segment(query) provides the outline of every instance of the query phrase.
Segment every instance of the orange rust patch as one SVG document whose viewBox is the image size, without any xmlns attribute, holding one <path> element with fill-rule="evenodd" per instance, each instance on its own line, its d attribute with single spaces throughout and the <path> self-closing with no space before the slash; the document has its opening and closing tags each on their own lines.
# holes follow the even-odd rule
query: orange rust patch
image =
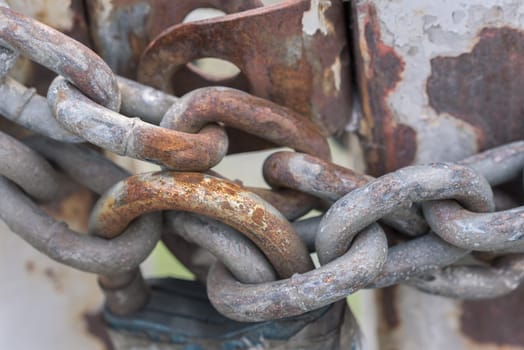
<svg viewBox="0 0 524 350">
<path fill-rule="evenodd" d="M 254 223 L 258 225 L 263 225 L 264 221 L 264 210 L 260 208 L 256 208 L 253 213 L 251 217 Z"/>
<path fill-rule="evenodd" d="M 220 189 L 222 192 L 232 196 L 237 195 L 239 191 L 239 188 L 238 188 L 232 184 L 229 187 L 229 184 L 224 184 Z"/>
<path fill-rule="evenodd" d="M 169 160 L 171 151 L 178 151 L 190 149 L 190 145 L 185 138 L 178 137 L 177 133 L 169 129 L 150 127 L 145 127 L 136 130 L 134 135 L 143 154 L 147 158 L 165 162 Z"/>
</svg>

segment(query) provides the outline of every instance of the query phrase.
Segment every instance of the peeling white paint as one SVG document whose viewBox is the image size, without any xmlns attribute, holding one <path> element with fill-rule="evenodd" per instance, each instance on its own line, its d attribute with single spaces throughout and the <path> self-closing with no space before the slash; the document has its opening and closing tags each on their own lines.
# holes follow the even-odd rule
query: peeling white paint
<svg viewBox="0 0 524 350">
<path fill-rule="evenodd" d="M 303 14 L 302 19 L 303 32 L 308 35 L 312 36 L 318 31 L 325 35 L 327 35 L 329 31 L 332 27 L 331 23 L 327 20 L 325 16 L 325 12 L 331 5 L 331 1 L 325 0 L 311 0 L 310 9 Z"/>
<path fill-rule="evenodd" d="M 517 0 L 463 0 L 459 1 L 445 0 L 440 1 L 420 0 L 356 0 L 356 9 L 363 9 L 357 13 L 359 32 L 359 45 L 365 48 L 366 43 L 362 29 L 369 18 L 366 12 L 368 3 L 376 7 L 382 41 L 399 55 L 405 63 L 401 81 L 387 97 L 387 104 L 397 122 L 413 127 L 416 131 L 418 148 L 415 163 L 423 163 L 460 158 L 475 152 L 476 131 L 457 118 L 444 113 L 438 114 L 430 107 L 426 91 L 427 80 L 431 73 L 431 59 L 440 56 L 456 56 L 470 51 L 478 41 L 477 35 L 482 28 L 508 26 L 516 28 L 524 28 L 524 2 Z M 371 349 L 385 348 L 416 349 L 478 349 L 481 345 L 470 343 L 460 332 L 460 306 L 458 301 L 422 293 L 409 287 L 399 286 L 394 301 L 400 326 L 388 331 L 382 331 L 380 344 Z M 363 49 L 362 53 L 363 69 L 369 69 L 370 56 Z M 496 346 L 487 345 L 481 349 L 495 349 Z M 383 317 L 383 310 L 379 310 L 376 316 Z"/>
<path fill-rule="evenodd" d="M 509 0 L 446 1 L 442 2 L 413 0 L 390 1 L 386 0 L 359 0 L 357 7 L 365 8 L 365 4 L 374 4 L 377 9 L 378 20 L 380 24 L 381 38 L 385 45 L 392 47 L 405 63 L 402 80 L 388 97 L 388 104 L 396 121 L 412 127 L 417 131 L 417 139 L 418 149 L 414 163 L 423 163 L 442 160 L 454 160 L 465 157 L 475 151 L 476 137 L 474 130 L 458 119 L 444 114 L 439 115 L 430 107 L 426 91 L 426 82 L 431 73 L 431 59 L 440 56 L 457 56 L 472 49 L 478 41 L 478 34 L 484 27 L 500 27 L 508 25 L 518 28 L 524 26 L 524 2 Z M 444 138 L 454 145 L 460 144 L 464 147 L 450 149 L 445 147 L 435 148 L 434 145 Z M 360 28 L 367 15 L 363 10 L 357 15 Z M 362 54 L 363 62 L 369 62 L 370 58 L 363 49 Z M 364 43 L 363 33 L 360 33 L 360 46 Z"/>
</svg>

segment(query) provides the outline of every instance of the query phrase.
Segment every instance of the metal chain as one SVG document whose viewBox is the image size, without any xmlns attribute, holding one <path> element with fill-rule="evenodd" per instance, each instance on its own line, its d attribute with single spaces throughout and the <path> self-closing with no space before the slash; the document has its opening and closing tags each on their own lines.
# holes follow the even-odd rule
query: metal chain
<svg viewBox="0 0 524 350">
<path fill-rule="evenodd" d="M 493 210 L 492 192 L 486 180 L 470 168 L 452 164 L 437 164 L 426 166 L 408 167 L 382 177 L 348 193 L 331 207 L 319 224 L 315 244 L 316 251 L 323 266 L 313 272 L 323 271 L 328 277 L 321 277 L 310 274 L 296 275 L 291 279 L 272 283 L 239 286 L 223 269 L 217 268 L 211 271 L 208 281 L 210 299 L 217 308 L 229 317 L 243 321 L 272 319 L 276 315 L 283 317 L 307 311 L 349 295 L 353 286 L 364 287 L 378 277 L 378 286 L 385 286 L 394 283 L 398 283 L 438 267 L 451 264 L 469 252 L 426 235 L 391 248 L 386 261 L 385 254 L 374 256 L 375 260 L 371 262 L 371 251 L 381 251 L 383 244 L 372 241 L 363 249 L 366 253 L 359 257 L 356 241 L 348 248 L 354 235 L 370 235 L 369 230 L 380 230 L 373 222 L 401 207 L 410 206 L 414 202 L 441 203 L 435 199 L 454 198 L 478 212 Z M 502 158 L 510 145 L 490 151 L 490 156 L 498 162 L 515 161 L 514 157 Z M 516 288 L 522 279 L 518 264 L 506 269 L 515 281 L 511 287 Z M 468 289 L 470 296 L 475 289 L 475 295 L 483 295 L 485 287 L 478 278 L 475 286 Z M 259 305 L 270 305 L 276 298 L 273 293 L 278 294 L 283 304 L 273 309 L 267 306 L 260 311 Z M 354 251 L 358 258 L 341 267 L 341 255 L 348 260 Z M 484 160 L 485 154 L 464 161 L 471 165 L 475 159 Z M 318 284 L 319 279 L 330 281 L 313 289 L 309 284 Z M 355 270 L 356 265 L 361 274 L 345 276 L 349 270 Z M 424 289 L 431 290 L 431 281 L 424 281 Z M 439 287 L 439 294 L 445 294 L 446 287 Z M 503 286 L 499 286 L 501 293 L 509 291 Z M 446 289 L 455 290 L 450 282 Z M 514 247 L 515 251 L 523 252 L 521 247 Z M 383 233 L 376 233 L 377 237 L 385 237 Z M 497 248 L 491 248 L 491 252 L 497 252 Z M 442 277 L 438 282 L 444 284 Z M 511 178 L 511 171 L 507 175 Z"/>
<path fill-rule="evenodd" d="M 0 7 L 1 72 L 5 73 L 0 87 L 1 113 L 12 121 L 41 135 L 18 140 L 0 132 L 0 218 L 18 235 L 52 259 L 81 270 L 99 274 L 109 309 L 118 316 L 135 312 L 148 302 L 150 294 L 138 268 L 164 234 L 164 239 L 177 235 L 214 255 L 207 265 L 207 292 L 211 303 L 224 315 L 233 320 L 255 322 L 302 315 L 334 303 L 363 288 L 377 288 L 402 283 L 430 293 L 459 298 L 487 298 L 509 293 L 524 282 L 524 206 L 496 212 L 493 188 L 521 176 L 524 165 L 524 141 L 495 148 L 456 163 L 443 163 L 405 167 L 376 179 L 330 163 L 329 145 L 317 125 L 287 108 L 232 88 L 212 87 L 197 89 L 179 98 L 118 76 L 92 51 L 67 36 L 4 6 Z M 226 179 L 208 170 L 226 157 L 229 140 L 223 126 L 230 126 L 296 151 L 274 153 L 264 162 L 263 175 L 274 190 L 252 189 Z M 79 184 L 102 196 L 90 214 L 89 235 L 79 234 L 45 213 L 38 204 L 59 197 Z M 47 99 L 6 76 L 18 54 L 50 68 L 58 75 L 49 88 Z M 131 175 L 88 146 L 74 143 L 87 142 L 115 153 L 160 164 L 166 168 L 162 172 Z M 147 50 L 140 75 L 155 70 L 146 80 L 165 86 L 165 77 L 159 76 L 160 63 L 152 60 L 154 50 L 164 50 L 167 44 L 159 40 Z M 326 209 L 324 215 L 312 219 L 293 221 L 314 208 Z M 166 72 L 195 53 L 188 53 L 163 68 Z M 308 253 L 315 251 L 322 266 L 315 269 Z M 478 256 L 478 251 L 492 254 L 488 258 Z M 387 244 L 395 236 L 398 244 Z M 170 44 L 174 39 L 163 34 Z"/>
</svg>

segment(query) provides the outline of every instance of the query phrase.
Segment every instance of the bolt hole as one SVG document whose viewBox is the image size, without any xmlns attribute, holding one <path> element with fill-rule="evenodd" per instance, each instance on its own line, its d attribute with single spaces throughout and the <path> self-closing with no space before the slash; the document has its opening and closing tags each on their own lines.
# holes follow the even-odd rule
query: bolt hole
<svg viewBox="0 0 524 350">
<path fill-rule="evenodd" d="M 214 80 L 220 80 L 234 78 L 240 71 L 239 67 L 228 61 L 211 57 L 206 57 L 204 58 L 200 58 L 193 61 L 188 65 L 188 68 L 193 71 Z M 199 8 L 192 11 L 184 18 L 183 23 L 220 17 L 221 17 L 227 14 L 220 10 L 212 8 Z"/>
<path fill-rule="evenodd" d="M 184 23 L 201 20 L 219 17 L 226 15 L 223 11 L 213 8 L 197 8 L 188 13 L 184 19 L 183 22 Z"/>
<path fill-rule="evenodd" d="M 236 76 L 240 71 L 239 67 L 228 61 L 216 58 L 208 57 L 200 58 L 193 61 L 187 65 L 188 69 L 200 75 L 212 80 L 219 80 L 230 79 Z M 183 23 L 220 17 L 226 15 L 224 11 L 212 8 L 199 8 L 192 11 L 184 18 Z"/>
<path fill-rule="evenodd" d="M 249 84 L 247 79 L 237 66 L 231 62 L 222 59 L 211 57 L 204 57 L 193 60 L 173 75 L 173 93 L 178 96 L 181 96 L 188 92 L 201 87 L 210 86 L 226 86 L 246 91 L 249 89 Z M 183 23 L 225 16 L 225 12 L 212 8 L 200 8 L 192 11 L 184 18 Z"/>
<path fill-rule="evenodd" d="M 206 76 L 214 80 L 219 80 L 230 79 L 236 76 L 240 73 L 240 69 L 235 65 L 228 61 L 216 58 L 207 57 L 195 60 L 187 67 L 196 72 Z"/>
</svg>

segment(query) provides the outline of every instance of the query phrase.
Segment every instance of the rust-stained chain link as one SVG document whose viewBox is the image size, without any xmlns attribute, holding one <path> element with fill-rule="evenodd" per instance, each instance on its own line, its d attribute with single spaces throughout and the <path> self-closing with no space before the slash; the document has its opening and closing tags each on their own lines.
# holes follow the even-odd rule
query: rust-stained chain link
<svg viewBox="0 0 524 350">
<path fill-rule="evenodd" d="M 197 277 L 206 282 L 208 298 L 216 309 L 230 319 L 246 322 L 268 321 L 304 315 L 330 305 L 359 290 L 403 283 L 433 294 L 465 299 L 488 298 L 504 295 L 519 287 L 524 280 L 524 226 L 522 201 L 509 200 L 495 187 L 521 178 L 524 165 L 524 141 L 507 144 L 454 163 L 442 163 L 405 167 L 375 179 L 332 163 L 326 137 L 347 121 L 325 119 L 334 109 L 343 114 L 350 110 L 345 68 L 327 78 L 325 64 L 307 56 L 308 47 L 335 53 L 334 65 L 347 48 L 340 41 L 340 31 L 326 33 L 322 46 L 317 36 L 305 48 L 299 45 L 304 35 L 296 22 L 312 5 L 307 1 L 296 1 L 265 8 L 256 2 L 226 6 L 219 1 L 227 13 L 243 10 L 242 16 L 231 14 L 218 19 L 176 25 L 161 33 L 158 28 L 147 28 L 139 36 L 145 50 L 141 57 L 129 54 L 142 82 L 174 92 L 172 76 L 192 60 L 206 54 L 228 59 L 238 65 L 251 84 L 248 92 L 230 87 L 200 87 L 178 97 L 117 75 L 93 50 L 39 22 L 0 5 L 0 27 L 1 115 L 39 135 L 18 139 L 0 131 L 0 218 L 17 234 L 48 257 L 72 267 L 97 274 L 109 309 L 115 315 L 131 315 L 149 304 L 151 293 L 138 268 L 161 238 L 181 259 L 204 250 L 213 254 L 200 270 L 186 259 Z M 272 190 L 245 187 L 210 170 L 227 155 L 231 135 L 224 127 L 240 130 L 267 142 L 295 150 L 274 152 L 264 163 L 263 174 Z M 88 236 L 74 231 L 45 212 L 40 205 L 65 195 L 80 185 L 101 196 L 90 214 Z M 45 98 L 8 75 L 19 54 L 57 73 Z M 131 175 L 84 141 L 110 152 L 162 165 L 163 171 Z M 270 26 L 276 15 L 283 22 L 279 29 L 288 39 L 284 46 L 296 45 L 295 56 L 263 55 L 283 49 L 264 39 L 276 33 Z M 343 5 L 335 1 L 325 14 L 336 24 Z M 112 61 L 103 41 L 101 53 L 122 71 L 122 56 Z M 233 41 L 234 27 L 240 25 L 247 38 L 240 42 Z M 321 216 L 296 221 L 314 208 L 325 212 Z M 170 243 L 183 238 L 190 248 L 185 252 Z M 317 82 L 322 74 L 332 84 L 320 91 Z M 308 71 L 311 85 L 301 86 L 300 75 Z M 274 80 L 266 81 L 265 67 L 273 67 Z M 315 269 L 309 253 L 317 253 L 321 265 Z M 245 43 L 256 40 L 256 53 Z M 219 29 L 222 41 L 212 38 Z"/>
</svg>

